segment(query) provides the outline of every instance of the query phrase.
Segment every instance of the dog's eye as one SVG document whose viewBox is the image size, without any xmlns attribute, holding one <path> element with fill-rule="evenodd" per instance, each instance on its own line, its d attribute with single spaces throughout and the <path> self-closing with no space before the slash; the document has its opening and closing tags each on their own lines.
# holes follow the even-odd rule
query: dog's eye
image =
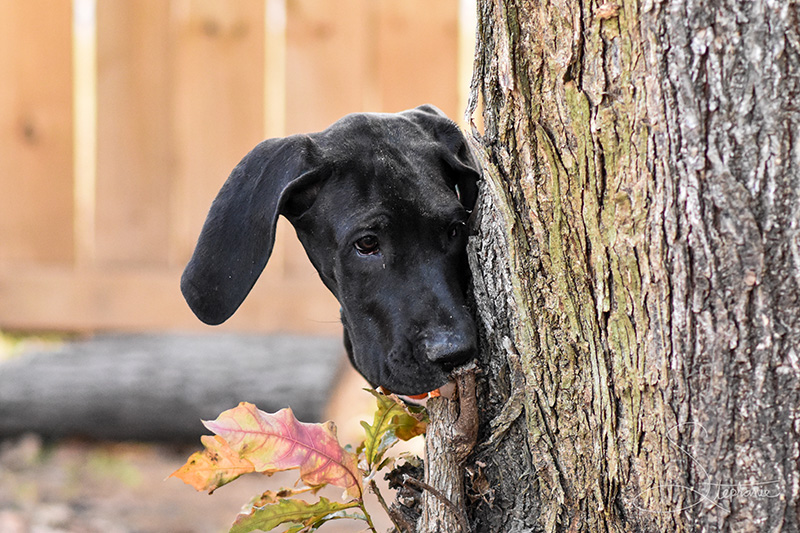
<svg viewBox="0 0 800 533">
<path fill-rule="evenodd" d="M 461 234 L 464 228 L 465 224 L 462 222 L 456 222 L 449 227 L 448 232 L 448 237 L 452 240 L 458 238 Z"/>
<path fill-rule="evenodd" d="M 359 254 L 364 255 L 372 255 L 378 253 L 380 249 L 379 244 L 377 237 L 370 235 L 361 238 L 356 241 L 354 246 Z"/>
</svg>

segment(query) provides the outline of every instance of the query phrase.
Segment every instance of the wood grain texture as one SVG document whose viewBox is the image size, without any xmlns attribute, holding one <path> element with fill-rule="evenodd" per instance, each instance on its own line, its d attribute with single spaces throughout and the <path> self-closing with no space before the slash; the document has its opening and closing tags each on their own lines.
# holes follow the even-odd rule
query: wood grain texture
<svg viewBox="0 0 800 533">
<path fill-rule="evenodd" d="M 368 49 L 375 44 L 370 41 L 370 29 L 369 22 L 373 3 L 366 0 L 349 0 L 333 3 L 322 0 L 293 0 L 287 3 L 286 66 L 287 93 L 286 98 L 286 134 L 303 133 L 321 130 L 348 113 L 366 111 L 365 100 L 372 83 L 365 58 Z"/>
<path fill-rule="evenodd" d="M 94 252 L 96 263 L 111 267 L 126 265 L 168 265 L 171 222 L 170 201 L 172 194 L 172 118 L 170 114 L 172 53 L 169 3 L 157 0 L 132 3 L 112 0 L 99 2 L 97 7 L 97 144 Z"/>
<path fill-rule="evenodd" d="M 380 0 L 377 4 L 379 8 L 375 16 L 376 45 L 371 50 L 376 73 L 377 104 L 380 109 L 393 112 L 405 110 L 426 103 L 434 104 L 455 120 L 460 118 L 461 110 L 457 109 L 458 91 L 455 85 L 458 78 L 458 0 L 442 0 L 435 2 L 420 0 L 411 0 L 400 2 L 389 0 Z"/>
<path fill-rule="evenodd" d="M 173 264 L 185 264 L 190 256 L 211 202 L 233 168 L 264 136 L 264 3 L 257 0 L 238 0 L 224 3 L 194 0 L 178 4 L 172 15 L 175 26 L 172 75 L 174 79 L 172 97 L 174 160 L 175 175 L 172 195 L 173 217 L 171 255 Z"/>
<path fill-rule="evenodd" d="M 0 3 L 0 91 L 0 211 L 0 260 L 25 262 L 68 263 L 73 259 L 73 137 L 71 55 L 71 38 L 72 20 L 70 3 L 64 2 L 53 5 L 47 1 L 13 2 Z"/>
<path fill-rule="evenodd" d="M 224 324 L 213 328 L 202 323 L 189 310 L 179 290 L 180 270 L 144 269 L 105 271 L 62 268 L 30 267 L 21 272 L 11 268 L 0 268 L 0 323 L 10 330 L 34 331 L 46 323 L 51 331 L 163 331 L 174 330 L 314 333 L 340 335 L 339 304 L 316 277 L 285 279 L 266 278 L 258 282 L 238 313 Z"/>
</svg>

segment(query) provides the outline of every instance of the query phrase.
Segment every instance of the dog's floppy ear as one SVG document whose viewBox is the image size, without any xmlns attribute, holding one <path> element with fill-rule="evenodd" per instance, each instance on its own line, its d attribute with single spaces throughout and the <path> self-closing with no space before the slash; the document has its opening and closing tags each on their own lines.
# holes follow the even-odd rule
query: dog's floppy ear
<svg viewBox="0 0 800 533">
<path fill-rule="evenodd" d="M 321 176 L 321 159 L 319 150 L 312 138 L 305 134 L 283 138 L 266 140 L 255 147 L 234 169 L 216 197 L 209 211 L 193 254 L 181 277 L 181 290 L 189 306 L 199 319 L 208 324 L 214 325 L 222 323 L 236 311 L 251 289 L 268 261 L 274 243 L 277 218 L 295 192 L 308 190 Z"/>
<path fill-rule="evenodd" d="M 461 202 L 468 211 L 472 211 L 476 202 L 478 193 L 478 182 L 481 177 L 481 169 L 459 127 L 440 110 L 432 105 L 426 104 L 404 112 L 404 115 L 427 131 L 445 148 L 445 161 L 453 171 L 455 176 L 453 185 Z"/>
</svg>

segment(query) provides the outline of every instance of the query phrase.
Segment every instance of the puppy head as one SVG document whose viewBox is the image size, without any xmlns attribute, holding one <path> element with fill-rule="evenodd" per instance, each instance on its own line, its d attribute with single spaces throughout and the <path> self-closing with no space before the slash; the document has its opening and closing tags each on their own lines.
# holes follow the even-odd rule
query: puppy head
<svg viewBox="0 0 800 533">
<path fill-rule="evenodd" d="M 464 302 L 467 279 L 465 222 L 477 195 L 479 171 L 458 128 L 431 105 L 396 114 L 357 114 L 347 116 L 320 133 L 269 140 L 257 146 L 234 170 L 213 203 L 192 258 L 180 283 L 187 302 L 201 320 L 216 325 L 232 315 L 247 295 L 269 258 L 278 214 L 284 214 L 294 226 L 309 257 L 323 281 L 341 303 L 346 348 L 355 368 L 372 384 L 400 394 L 423 394 L 446 383 L 451 369 L 474 356 L 476 343 L 475 324 Z"/>
</svg>

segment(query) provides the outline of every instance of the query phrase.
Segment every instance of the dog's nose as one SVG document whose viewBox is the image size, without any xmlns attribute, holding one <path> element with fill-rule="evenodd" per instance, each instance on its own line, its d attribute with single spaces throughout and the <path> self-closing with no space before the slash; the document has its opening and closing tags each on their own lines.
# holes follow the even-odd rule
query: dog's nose
<svg viewBox="0 0 800 533">
<path fill-rule="evenodd" d="M 422 341 L 422 344 L 428 359 L 435 363 L 446 366 L 455 367 L 465 363 L 475 356 L 476 348 L 475 343 L 475 339 L 470 336 L 460 335 L 450 332 L 437 332 L 426 336 Z"/>
</svg>

